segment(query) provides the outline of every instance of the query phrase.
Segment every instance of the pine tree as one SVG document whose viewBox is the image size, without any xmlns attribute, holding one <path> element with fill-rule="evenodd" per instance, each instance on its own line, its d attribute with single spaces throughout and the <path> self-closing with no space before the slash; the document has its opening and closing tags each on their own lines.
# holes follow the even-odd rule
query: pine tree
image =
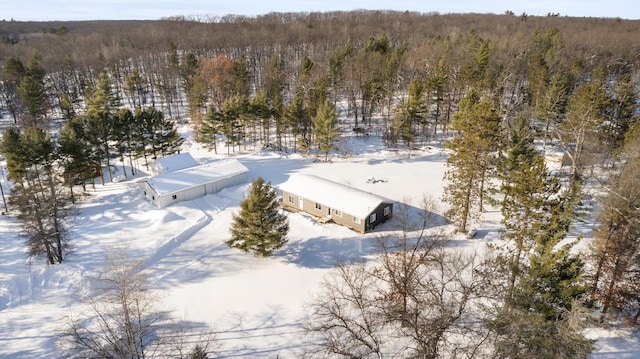
<svg viewBox="0 0 640 359">
<path fill-rule="evenodd" d="M 313 130 L 315 139 L 320 149 L 325 154 L 325 162 L 328 161 L 328 154 L 330 150 L 335 148 L 334 143 L 339 136 L 339 132 L 337 126 L 337 122 L 338 114 L 335 106 L 326 99 L 323 104 L 319 107 L 313 122 L 314 126 Z"/>
<path fill-rule="evenodd" d="M 16 129 L 5 131 L 0 147 L 1 152 L 6 156 L 10 173 L 10 178 L 14 180 L 14 185 L 11 191 L 10 204 L 20 212 L 17 217 L 20 221 L 27 244 L 29 257 L 45 257 L 49 265 L 63 262 L 66 253 L 67 243 L 66 231 L 62 223 L 66 220 L 69 200 L 66 195 L 63 184 L 60 180 L 62 176 L 57 170 L 55 163 L 57 159 L 56 147 L 51 137 L 38 127 L 29 127 L 21 133 Z"/>
<path fill-rule="evenodd" d="M 527 255 L 528 262 L 520 268 L 518 279 L 514 286 L 504 291 L 507 295 L 493 319 L 489 321 L 488 326 L 497 335 L 495 344 L 496 357 L 509 358 L 586 358 L 593 348 L 593 341 L 586 339 L 583 333 L 586 324 L 584 304 L 584 294 L 588 288 L 582 282 L 583 262 L 570 252 L 572 244 L 561 244 L 568 232 L 572 210 L 568 207 L 572 201 L 569 196 L 564 199 L 563 204 L 554 209 L 547 225 L 537 236 L 534 247 Z"/>
<path fill-rule="evenodd" d="M 47 100 L 44 79 L 46 72 L 39 64 L 40 56 L 35 53 L 26 67 L 25 75 L 22 79 L 18 88 L 18 92 L 22 105 L 24 111 L 22 124 L 24 128 L 34 126 L 47 127 L 41 122 L 45 119 L 47 108 Z"/>
<path fill-rule="evenodd" d="M 438 124 L 442 122 L 442 132 L 446 134 L 447 130 L 447 118 L 441 121 L 444 114 L 446 114 L 445 107 L 445 101 L 448 89 L 449 75 L 449 66 L 445 57 L 443 56 L 439 61 L 430 77 L 427 80 L 426 87 L 428 103 L 425 107 L 431 110 L 429 116 L 433 125 L 433 130 L 434 136 L 437 131 Z"/>
<path fill-rule="evenodd" d="M 8 58 L 3 66 L 2 79 L 3 90 L 5 98 L 4 98 L 7 108 L 7 109 L 14 119 L 14 124 L 17 124 L 18 120 L 18 115 L 21 106 L 19 96 L 19 92 L 18 88 L 22 80 L 26 73 L 26 69 L 20 59 L 14 58 Z"/>
<path fill-rule="evenodd" d="M 102 72 L 99 76 L 97 85 L 87 100 L 87 111 L 85 117 L 86 135 L 91 147 L 90 148 L 92 160 L 101 166 L 104 164 L 107 169 L 110 181 L 112 180 L 111 165 L 111 159 L 115 156 L 109 144 L 111 138 L 112 124 L 115 111 L 120 105 L 119 100 L 112 88 L 110 79 L 106 73 Z M 103 171 L 100 171 L 103 186 L 105 182 Z"/>
<path fill-rule="evenodd" d="M 395 110 L 395 115 L 391 123 L 392 131 L 392 136 L 391 140 L 395 144 L 399 138 L 404 141 L 406 146 L 410 148 L 417 134 L 417 127 L 424 124 L 426 109 L 426 105 L 423 100 L 425 89 L 424 83 L 416 78 L 411 80 L 408 89 L 408 99 L 400 103 Z"/>
<path fill-rule="evenodd" d="M 132 112 L 128 109 L 120 109 L 114 116 L 111 125 L 111 140 L 118 156 L 122 164 L 123 172 L 126 178 L 127 174 L 125 163 L 125 158 L 129 159 L 132 175 L 135 174 L 133 158 L 135 150 L 135 144 L 134 140 L 135 136 L 134 132 L 135 126 L 135 118 Z"/>
<path fill-rule="evenodd" d="M 634 83 L 629 73 L 624 73 L 618 77 L 612 90 L 613 93 L 611 105 L 607 108 L 606 115 L 607 120 L 604 124 L 604 142 L 612 149 L 620 148 L 623 145 L 625 134 L 631 129 L 638 119 L 637 113 L 638 105 L 638 95 L 635 89 Z"/>
<path fill-rule="evenodd" d="M 199 130 L 198 141 L 204 143 L 208 147 L 213 149 L 215 154 L 217 154 L 217 139 L 218 135 L 222 134 L 221 128 L 222 120 L 221 118 L 222 114 L 218 111 L 217 111 L 213 105 L 210 105 L 201 123 Z"/>
<path fill-rule="evenodd" d="M 256 255 L 269 256 L 286 244 L 289 227 L 286 216 L 282 215 L 279 210 L 278 194 L 274 188 L 260 177 L 252 182 L 248 194 L 240 204 L 240 212 L 233 216 L 233 222 L 231 228 L 231 238 L 226 243 L 231 247 L 237 248 L 245 252 L 250 252 Z"/>
<path fill-rule="evenodd" d="M 595 156 L 588 156 L 588 154 L 594 155 L 600 152 L 599 143 L 599 133 L 603 125 L 605 109 L 611 99 L 604 86 L 604 80 L 597 77 L 592 80 L 582 84 L 574 90 L 569 100 L 566 117 L 560 124 L 558 136 L 563 146 L 568 149 L 566 153 L 571 161 L 571 174 L 574 180 L 579 180 L 583 173 L 585 167 L 592 161 Z"/>
<path fill-rule="evenodd" d="M 84 186 L 84 182 L 93 177 L 94 169 L 91 165 L 87 156 L 88 153 L 85 140 L 77 135 L 72 125 L 69 124 L 74 121 L 69 121 L 60 132 L 60 137 L 58 142 L 60 159 L 64 170 L 64 178 L 70 190 L 71 201 L 75 204 L 75 196 L 73 190 L 76 181 L 80 181 Z"/>
<path fill-rule="evenodd" d="M 221 121 L 220 126 L 221 133 L 225 136 L 228 153 L 231 149 L 231 147 L 235 153 L 235 146 L 240 145 L 240 141 L 244 138 L 243 133 L 242 118 L 246 116 L 246 111 L 248 104 L 248 98 L 241 96 L 233 96 L 224 102 L 221 112 L 221 116 L 214 118 Z"/>
<path fill-rule="evenodd" d="M 311 122 L 308 109 L 305 106 L 303 94 L 295 94 L 291 100 L 289 105 L 285 107 L 284 114 L 284 118 L 286 125 L 290 128 L 294 138 L 294 152 L 298 150 L 298 139 L 306 143 L 307 139 L 306 137 L 310 127 Z"/>
<path fill-rule="evenodd" d="M 260 139 L 265 146 L 269 146 L 270 142 L 270 126 L 274 113 L 276 116 L 276 134 L 277 140 L 279 143 L 284 130 L 283 121 L 281 121 L 278 111 L 271 111 L 268 102 L 265 91 L 261 90 L 249 99 L 247 107 L 248 116 L 252 118 L 251 123 L 252 125 L 256 124 L 260 124 L 262 129 Z M 256 132 L 253 128 L 252 132 Z"/>
<path fill-rule="evenodd" d="M 250 83 L 248 67 L 246 56 L 243 53 L 235 63 L 234 68 L 235 77 L 234 92 L 235 95 L 244 96 L 249 96 L 250 90 Z"/>
<path fill-rule="evenodd" d="M 510 146 L 505 157 L 501 162 L 502 191 L 504 195 L 502 206 L 505 245 L 501 250 L 498 272 L 504 273 L 504 296 L 492 320 L 487 325 L 496 335 L 496 357 L 511 358 L 531 357 L 542 358 L 584 358 L 592 349 L 592 343 L 581 334 L 585 323 L 582 316 L 583 296 L 586 290 L 582 280 L 583 262 L 569 251 L 574 243 L 566 243 L 565 238 L 576 215 L 575 210 L 577 188 L 572 187 L 563 192 L 557 180 L 548 173 L 542 156 L 537 153 L 532 140 L 533 136 L 525 121 L 521 119 L 512 130 Z"/>
<path fill-rule="evenodd" d="M 547 226 L 552 214 L 551 210 L 561 204 L 558 196 L 560 186 L 557 180 L 549 175 L 543 157 L 536 152 L 533 143 L 533 134 L 529 129 L 525 120 L 520 120 L 512 130 L 510 146 L 505 157 L 501 161 L 500 170 L 502 179 L 501 190 L 503 195 L 501 211 L 503 215 L 502 224 L 506 227 L 502 233 L 503 238 L 516 248 L 509 258 L 510 268 L 510 286 L 513 286 L 520 271 L 520 265 L 523 258 L 534 245 L 536 238 Z"/>
<path fill-rule="evenodd" d="M 147 90 L 143 79 L 138 68 L 133 68 L 130 74 L 126 77 L 125 82 L 125 92 L 131 100 L 133 107 L 143 106 L 146 101 Z"/>
<path fill-rule="evenodd" d="M 640 158 L 636 155 L 625 163 L 618 173 L 612 176 L 610 186 L 601 200 L 601 208 L 598 220 L 598 227 L 595 232 L 596 238 L 591 247 L 590 260 L 594 269 L 591 275 L 592 291 L 591 296 L 594 301 L 601 306 L 601 321 L 613 313 L 618 312 L 637 323 L 640 317 L 640 305 L 638 301 L 640 294 L 639 278 L 640 274 Z"/>
<path fill-rule="evenodd" d="M 450 206 L 445 215 L 456 224 L 458 231 L 466 233 L 469 222 L 476 219 L 483 210 L 485 197 L 493 192 L 490 178 L 494 176 L 497 153 L 502 145 L 501 120 L 492 103 L 486 100 L 481 101 L 478 93 L 472 89 L 460 103 L 460 110 L 455 115 L 451 128 L 460 133 L 446 144 L 453 152 L 447 159 L 447 171 L 445 175 L 446 184 L 443 198 Z"/>
<path fill-rule="evenodd" d="M 164 113 L 153 107 L 149 107 L 142 109 L 137 109 L 133 119 L 134 127 L 132 130 L 133 150 L 138 158 L 144 158 L 146 167 L 148 168 L 149 158 L 154 159 L 173 154 L 179 152 L 184 139 L 180 137 L 176 127 L 174 121 L 169 118 L 165 118 Z"/>
</svg>

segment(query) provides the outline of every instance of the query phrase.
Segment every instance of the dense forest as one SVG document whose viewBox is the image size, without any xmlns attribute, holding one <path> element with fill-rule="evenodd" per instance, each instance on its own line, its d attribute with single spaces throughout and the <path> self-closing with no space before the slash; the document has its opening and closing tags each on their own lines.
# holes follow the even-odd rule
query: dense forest
<svg viewBox="0 0 640 359">
<path fill-rule="evenodd" d="M 593 345 L 580 334 L 586 307 L 602 322 L 623 321 L 638 326 L 640 315 L 640 287 L 637 280 L 640 264 L 640 126 L 637 121 L 640 72 L 640 21 L 549 16 L 461 14 L 424 14 L 409 12 L 357 11 L 318 13 L 273 13 L 257 17 L 229 16 L 201 19 L 175 18 L 150 21 L 48 22 L 44 23 L 0 22 L 0 111 L 3 133 L 0 145 L 13 185 L 8 201 L 24 227 L 30 255 L 44 257 L 51 265 L 64 261 L 68 241 L 63 225 L 79 195 L 76 186 L 96 185 L 96 178 L 110 176 L 99 169 L 129 162 L 134 172 L 151 160 L 179 151 L 182 142 L 176 125 L 189 123 L 197 140 L 217 152 L 264 148 L 288 152 L 322 152 L 326 161 L 336 138 L 342 135 L 380 136 L 388 147 L 413 148 L 430 144 L 445 145 L 450 151 L 443 201 L 449 205 L 446 214 L 459 232 L 468 233 L 486 206 L 500 207 L 504 218 L 502 237 L 512 248 L 495 256 L 492 263 L 503 279 L 499 284 L 481 281 L 473 285 L 490 287 L 496 292 L 486 295 L 501 303 L 480 331 L 482 341 L 490 337 L 496 357 L 585 357 Z M 423 331 L 430 320 L 420 317 L 420 285 L 388 294 L 405 302 L 384 320 L 399 321 L 423 342 L 419 354 L 423 357 L 439 357 L 438 341 Z M 598 202 L 598 227 L 587 253 L 576 255 L 564 241 L 573 223 L 581 219 L 585 200 Z M 420 239 L 411 251 L 424 253 L 423 260 L 408 265 L 443 267 L 443 257 L 429 257 L 435 248 Z M 551 173 L 545 164 L 544 153 L 553 150 L 562 153 L 563 170 Z M 396 281 L 398 258 L 390 253 L 383 265 L 392 265 L 383 281 Z M 598 198 L 587 198 L 584 187 L 597 188 Z M 348 280 L 358 273 L 344 269 L 341 279 Z M 327 331 L 320 325 L 310 331 Z"/>
</svg>

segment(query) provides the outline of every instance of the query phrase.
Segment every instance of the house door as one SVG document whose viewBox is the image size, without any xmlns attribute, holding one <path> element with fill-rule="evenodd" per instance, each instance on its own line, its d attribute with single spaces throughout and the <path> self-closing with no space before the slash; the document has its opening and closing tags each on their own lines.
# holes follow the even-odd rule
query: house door
<svg viewBox="0 0 640 359">
<path fill-rule="evenodd" d="M 304 200 L 303 198 L 299 198 L 299 209 L 302 210 L 304 209 Z"/>
<path fill-rule="evenodd" d="M 330 218 L 331 218 L 331 209 L 329 208 L 327 208 L 327 217 Z"/>
</svg>

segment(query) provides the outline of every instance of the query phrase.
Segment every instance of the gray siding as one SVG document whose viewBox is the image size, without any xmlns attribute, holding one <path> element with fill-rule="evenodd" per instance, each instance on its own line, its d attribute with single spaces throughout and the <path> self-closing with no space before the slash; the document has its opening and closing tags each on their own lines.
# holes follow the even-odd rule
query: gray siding
<svg viewBox="0 0 640 359">
<path fill-rule="evenodd" d="M 393 213 L 393 204 L 385 202 L 381 204 L 365 218 L 359 218 L 349 213 L 343 212 L 337 208 L 332 208 L 325 204 L 311 201 L 296 194 L 282 191 L 282 207 L 295 211 L 301 211 L 322 218 L 328 217 L 335 223 L 345 226 L 358 232 L 363 233 L 373 229 L 380 224 L 391 218 Z M 375 222 L 370 221 L 372 213 L 375 213 Z M 384 214 L 385 208 L 389 208 L 387 216 Z M 299 206 L 302 199 L 302 208 Z"/>
</svg>

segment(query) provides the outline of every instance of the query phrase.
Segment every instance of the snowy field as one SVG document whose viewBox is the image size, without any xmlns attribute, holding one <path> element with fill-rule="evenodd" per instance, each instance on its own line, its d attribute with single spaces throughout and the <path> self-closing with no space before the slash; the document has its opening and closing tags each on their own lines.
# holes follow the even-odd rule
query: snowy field
<svg viewBox="0 0 640 359">
<path fill-rule="evenodd" d="M 362 235 L 334 224 L 321 225 L 305 214 L 289 214 L 290 228 L 289 243 L 271 258 L 258 258 L 227 247 L 231 217 L 249 187 L 248 183 L 196 200 L 158 209 L 143 199 L 135 182 L 139 178 L 97 186 L 81 204 L 70 226 L 70 241 L 74 248 L 63 265 L 47 266 L 37 259 L 26 259 L 23 241 L 18 235 L 18 224 L 13 218 L 0 215 L 0 358 L 57 358 L 56 341 L 66 319 L 77 307 L 76 299 L 87 285 L 86 279 L 94 275 L 104 265 L 106 253 L 115 248 L 126 248 L 129 257 L 143 260 L 151 282 L 160 292 L 165 306 L 172 311 L 177 319 L 190 322 L 213 334 L 216 358 L 300 358 L 306 341 L 299 327 L 305 312 L 305 306 L 323 278 L 338 260 L 357 260 L 371 256 L 375 239 L 398 229 L 397 218 L 377 227 L 374 232 Z M 275 185 L 282 183 L 293 173 L 315 174 L 417 207 L 425 194 L 438 200 L 442 195 L 446 153 L 436 145 L 407 153 L 389 150 L 376 138 L 347 138 L 338 146 L 351 154 L 345 158 L 332 157 L 330 164 L 295 154 L 285 156 L 269 151 L 256 151 L 233 155 L 249 169 L 248 179 L 261 177 Z M 599 339 L 593 358 L 640 358 L 640 345 L 638 339 L 625 330 L 592 329 L 588 336 Z M 453 249 L 472 249 L 498 239 L 499 210 L 491 209 L 485 213 L 476 238 L 470 241 L 462 236 L 454 237 Z M 188 149 L 198 161 L 228 158 L 202 149 L 195 143 L 186 143 Z M 592 225 L 584 223 L 579 229 L 588 235 Z M 367 183 L 370 176 L 383 181 Z"/>
</svg>

